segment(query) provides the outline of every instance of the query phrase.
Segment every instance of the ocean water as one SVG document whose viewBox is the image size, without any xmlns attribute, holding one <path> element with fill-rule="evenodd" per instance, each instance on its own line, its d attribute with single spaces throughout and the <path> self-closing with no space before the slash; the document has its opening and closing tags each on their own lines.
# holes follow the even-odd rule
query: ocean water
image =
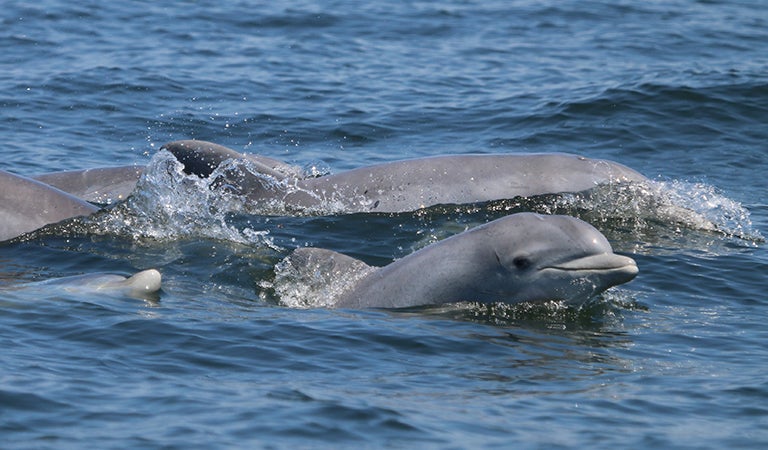
<svg viewBox="0 0 768 450">
<path fill-rule="evenodd" d="M 0 13 L 0 131 L 4 139 L 2 169 L 25 175 L 70 169 L 148 163 L 153 171 L 129 200 L 87 220 L 65 223 L 0 245 L 0 436 L 3 448 L 627 448 L 764 448 L 768 443 L 768 258 L 764 236 L 768 227 L 768 51 L 768 11 L 762 1 L 495 1 L 385 2 L 318 1 L 72 2 L 46 0 L 32 4 L 5 4 Z M 287 307 L 275 293 L 275 265 L 294 248 L 309 245 L 341 251 L 379 266 L 467 228 L 521 209 L 577 215 L 602 230 L 617 251 L 635 258 L 641 271 L 633 282 L 610 290 L 579 310 L 555 305 L 463 305 L 395 311 Z M 411 157 L 472 153 L 569 152 L 621 162 L 654 180 L 650 191 L 604 192 L 592 199 L 559 196 L 457 207 L 440 206 L 412 213 L 284 216 L 238 211 L 236 201 L 174 176 L 158 149 L 167 141 L 192 138 L 208 140 L 242 151 L 262 154 L 323 173 Z M 163 289 L 156 298 L 141 299 L 70 292 L 41 281 L 95 272 L 126 274 L 153 267 L 163 272 Z"/>
</svg>

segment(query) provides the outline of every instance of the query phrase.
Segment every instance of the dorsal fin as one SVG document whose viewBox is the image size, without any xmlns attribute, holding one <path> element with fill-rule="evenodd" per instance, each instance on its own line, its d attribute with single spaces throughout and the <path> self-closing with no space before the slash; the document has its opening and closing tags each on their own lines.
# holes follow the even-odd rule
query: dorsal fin
<svg viewBox="0 0 768 450">
<path fill-rule="evenodd" d="M 271 176 L 278 180 L 284 179 L 288 176 L 296 176 L 300 170 L 281 161 L 259 155 L 243 154 L 223 146 L 206 141 L 192 140 L 181 140 L 168 143 L 160 148 L 172 153 L 178 161 L 184 165 L 185 172 L 205 178 L 210 176 L 221 163 L 229 159 L 247 159 L 258 172 Z"/>
</svg>

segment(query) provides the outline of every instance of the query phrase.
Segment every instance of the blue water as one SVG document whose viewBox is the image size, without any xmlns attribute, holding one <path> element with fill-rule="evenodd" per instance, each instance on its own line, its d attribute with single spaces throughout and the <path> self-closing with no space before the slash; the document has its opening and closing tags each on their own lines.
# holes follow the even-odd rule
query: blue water
<svg viewBox="0 0 768 450">
<path fill-rule="evenodd" d="M 768 11 L 762 1 L 623 1 L 265 2 L 81 2 L 46 0 L 28 5 L 3 5 L 0 16 L 0 131 L 4 169 L 25 175 L 78 168 L 149 163 L 165 141 L 196 138 L 330 172 L 408 157 L 465 153 L 570 152 L 621 162 L 656 180 L 673 199 L 715 223 L 721 231 L 705 231 L 690 220 L 656 215 L 653 204 L 630 196 L 616 213 L 608 203 L 576 207 L 553 198 L 496 207 L 436 208 L 409 214 L 284 217 L 211 213 L 204 189 L 185 202 L 165 184 L 146 185 L 128 208 L 139 209 L 141 219 L 127 224 L 121 205 L 87 226 L 65 226 L 0 246 L 0 437 L 3 448 L 351 448 L 414 447 L 439 448 L 765 448 L 768 443 L 768 256 L 763 236 L 768 228 L 768 51 Z M 398 312 L 289 308 L 270 291 L 275 265 L 296 246 L 330 247 L 381 266 L 430 242 L 520 208 L 571 213 L 588 220 L 608 236 L 616 250 L 637 260 L 641 273 L 632 283 L 610 290 L 584 309 L 479 307 Z M 159 298 L 147 301 L 24 287 L 36 281 L 100 271 L 126 274 L 150 267 L 161 269 L 165 283 Z"/>
</svg>

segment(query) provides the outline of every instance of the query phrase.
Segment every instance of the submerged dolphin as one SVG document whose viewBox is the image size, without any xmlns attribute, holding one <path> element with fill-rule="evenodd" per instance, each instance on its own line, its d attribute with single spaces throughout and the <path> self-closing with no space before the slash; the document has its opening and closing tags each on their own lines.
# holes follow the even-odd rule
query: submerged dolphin
<svg viewBox="0 0 768 450">
<path fill-rule="evenodd" d="M 99 210 L 97 207 L 65 192 L 41 182 L 0 170 L 0 241 L 5 241 L 50 224 L 74 217 L 89 215 Z"/>
<path fill-rule="evenodd" d="M 293 282 L 315 286 L 312 290 L 334 297 L 331 306 L 347 308 L 397 308 L 465 301 L 514 303 L 559 300 L 578 305 L 611 287 L 632 280 L 638 273 L 637 265 L 631 258 L 614 254 L 606 238 L 596 229 L 582 220 L 567 216 L 549 216 L 530 213 L 518 213 L 490 222 L 431 245 L 381 268 L 373 268 L 354 258 L 328 250 L 313 248 L 298 248 L 278 265 L 278 271 L 292 272 Z"/>
<path fill-rule="evenodd" d="M 648 181 L 643 175 L 623 165 L 607 160 L 591 159 L 571 154 L 554 153 L 548 154 L 474 155 L 441 156 L 385 163 L 315 178 L 301 178 L 291 175 L 291 170 L 258 161 L 251 165 L 252 170 L 229 170 L 222 174 L 219 184 L 225 184 L 253 202 L 279 201 L 288 209 L 310 209 L 330 206 L 342 213 L 371 212 L 406 212 L 440 204 L 463 204 L 558 193 L 586 191 L 602 184 L 642 181 Z M 170 151 L 185 167 L 185 172 L 203 177 L 209 177 L 222 161 L 229 159 L 252 158 L 218 145 L 203 141 L 187 140 L 168 143 L 161 148 Z"/>
<path fill-rule="evenodd" d="M 71 293 L 95 293 L 122 296 L 143 299 L 153 299 L 161 288 L 162 277 L 159 271 L 152 269 L 147 269 L 139 272 L 129 277 L 114 274 L 102 273 L 96 273 L 64 277 L 26 284 L 20 286 L 26 288 L 38 288 L 45 287 L 48 291 L 52 288 Z"/>
</svg>

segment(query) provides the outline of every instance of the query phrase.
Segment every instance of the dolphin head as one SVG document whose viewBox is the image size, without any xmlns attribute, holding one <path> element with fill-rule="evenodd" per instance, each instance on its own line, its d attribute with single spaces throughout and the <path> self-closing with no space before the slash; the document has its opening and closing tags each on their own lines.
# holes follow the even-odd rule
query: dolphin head
<svg viewBox="0 0 768 450">
<path fill-rule="evenodd" d="M 580 304 L 611 287 L 630 281 L 637 275 L 638 269 L 634 259 L 615 254 L 606 238 L 596 229 L 584 221 L 572 217 L 523 213 L 506 217 L 488 224 L 482 232 L 489 234 L 488 245 L 482 246 L 483 260 L 492 275 L 477 287 L 489 301 L 505 300 L 519 302 L 559 300 L 574 304 Z"/>
</svg>

